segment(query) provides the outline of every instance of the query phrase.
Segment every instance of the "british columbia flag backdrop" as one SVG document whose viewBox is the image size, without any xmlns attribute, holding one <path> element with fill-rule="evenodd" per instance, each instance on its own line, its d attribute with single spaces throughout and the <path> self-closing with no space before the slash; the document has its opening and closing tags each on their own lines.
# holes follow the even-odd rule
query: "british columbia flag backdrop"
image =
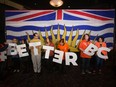
<svg viewBox="0 0 116 87">
<path fill-rule="evenodd" d="M 78 10 L 74 9 L 62 9 L 58 10 L 7 10 L 5 11 L 6 29 L 6 37 L 7 41 L 10 41 L 15 37 L 20 40 L 22 38 L 28 39 L 27 36 L 26 31 L 30 36 L 31 39 L 32 37 L 33 32 L 40 32 L 38 33 L 42 36 L 40 39 L 44 38 L 48 36 L 55 40 L 57 40 L 61 38 L 65 38 L 69 45 L 73 47 L 74 47 L 78 44 L 84 33 L 89 33 L 90 35 L 91 40 L 96 40 L 94 39 L 98 36 L 102 36 L 104 37 L 108 47 L 112 48 L 113 47 L 114 31 L 114 26 L 115 10 L 113 9 L 82 9 Z M 57 36 L 60 35 L 59 37 Z M 51 28 L 52 26 L 52 30 Z"/>
</svg>

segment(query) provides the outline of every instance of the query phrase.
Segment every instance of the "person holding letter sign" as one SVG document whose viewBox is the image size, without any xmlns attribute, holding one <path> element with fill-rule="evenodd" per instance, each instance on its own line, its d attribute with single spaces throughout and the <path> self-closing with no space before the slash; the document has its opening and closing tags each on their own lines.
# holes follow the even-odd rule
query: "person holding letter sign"
<svg viewBox="0 0 116 87">
<path fill-rule="evenodd" d="M 25 47 L 21 47 L 22 51 L 23 49 L 27 50 L 25 51 L 28 52 L 28 55 L 22 56 L 21 59 L 21 68 L 23 72 L 24 73 L 29 72 L 30 66 L 30 61 L 31 59 L 30 54 L 29 45 L 26 40 L 27 39 L 22 39 L 20 43 L 22 45 L 26 44 L 25 45 Z"/>
<path fill-rule="evenodd" d="M 84 53 L 84 51 L 90 44 L 91 43 L 89 34 L 85 34 L 82 40 L 79 45 L 80 52 L 80 56 L 82 60 L 81 63 L 82 63 L 81 67 L 82 65 L 81 69 L 82 67 L 82 74 L 88 73 L 92 73 L 89 71 L 90 66 L 90 62 L 91 56 L 88 55 Z"/>
<path fill-rule="evenodd" d="M 59 68 L 60 72 L 65 73 L 65 55 L 66 57 L 65 52 L 67 52 L 69 51 L 69 47 L 67 43 L 63 40 L 65 39 L 61 39 L 58 45 L 58 49 L 64 52 L 64 54 L 62 59 L 62 63 Z"/>
<path fill-rule="evenodd" d="M 50 73 L 51 72 L 52 72 L 54 67 L 53 60 L 54 55 L 54 51 L 51 50 L 49 54 L 49 58 L 47 64 L 47 66 L 46 66 Z M 52 39 L 46 38 L 45 45 L 48 46 L 54 47 L 54 45 L 51 40 Z M 45 51 L 46 51 L 46 50 L 45 49 Z"/>
<path fill-rule="evenodd" d="M 13 72 L 19 72 L 20 70 L 20 58 L 17 51 L 13 54 L 12 55 L 13 68 Z M 18 39 L 14 38 L 12 41 L 12 43 L 16 44 L 15 45 L 10 47 L 13 49 L 16 49 L 16 45 L 19 44 L 18 41 Z M 10 50 L 14 52 L 16 50 Z"/>
<path fill-rule="evenodd" d="M 7 63 L 6 50 L 8 48 L 8 44 L 6 42 L 4 43 L 0 43 L 0 81 L 1 81 L 7 76 L 4 74 L 7 68 L 7 64 L 6 66 Z"/>
<path fill-rule="evenodd" d="M 31 47 L 29 47 L 31 50 L 31 55 L 33 66 L 34 72 L 36 73 L 40 73 L 41 71 L 41 42 L 39 38 L 37 37 L 39 37 L 38 33 L 34 33 L 33 36 L 34 38 L 30 41 L 29 46 Z"/>
<path fill-rule="evenodd" d="M 103 60 L 106 60 L 101 58 L 97 55 L 96 56 L 96 66 L 98 70 L 99 74 L 101 74 L 101 69 L 103 64 Z M 96 43 L 95 44 L 98 48 L 105 47 L 106 47 L 106 43 L 104 42 L 104 38 L 102 37 L 98 37 L 98 39 Z M 104 51 L 104 49 L 101 53 L 101 54 L 106 56 L 107 55 L 107 51 Z"/>
</svg>

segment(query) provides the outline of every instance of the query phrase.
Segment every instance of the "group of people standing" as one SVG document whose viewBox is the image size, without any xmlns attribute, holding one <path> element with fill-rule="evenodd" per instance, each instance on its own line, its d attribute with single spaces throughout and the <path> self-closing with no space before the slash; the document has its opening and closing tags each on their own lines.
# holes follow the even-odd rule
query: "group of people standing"
<svg viewBox="0 0 116 87">
<path fill-rule="evenodd" d="M 15 37 L 12 41 L 12 43 L 21 44 L 26 44 L 26 48 L 29 54 L 29 56 L 24 57 L 20 58 L 18 54 L 16 55 L 11 56 L 7 55 L 9 59 L 10 57 L 13 63 L 12 68 L 14 73 L 15 72 L 20 72 L 20 68 L 21 62 L 19 61 L 22 61 L 23 69 L 24 71 L 29 72 L 28 69 L 28 68 L 30 65 L 30 60 L 32 63 L 32 65 L 34 73 L 40 74 L 41 72 L 41 64 L 42 58 L 45 59 L 41 56 L 43 56 L 43 53 L 47 50 L 42 50 L 42 45 L 39 45 L 35 47 L 38 49 L 38 55 L 34 55 L 34 47 L 30 46 L 29 45 L 25 39 L 22 39 L 20 43 L 18 43 L 18 41 Z M 92 56 L 90 56 L 84 53 L 84 50 L 88 47 L 91 42 L 89 34 L 85 34 L 77 49 L 81 50 L 80 51 L 79 54 L 80 52 L 81 66 L 80 64 L 81 68 L 81 73 L 83 74 L 90 73 L 88 74 L 92 73 L 90 67 L 91 69 L 90 62 L 92 58 Z M 65 63 L 65 54 L 63 55 L 62 62 L 63 60 L 62 64 L 58 64 L 58 65 L 54 63 L 53 63 L 54 51 L 50 51 L 50 53 L 49 60 L 45 63 L 47 64 L 46 66 L 49 71 L 53 71 L 53 70 L 55 71 L 56 69 L 63 73 L 66 72 L 65 67 L 66 66 Z M 69 52 L 70 50 L 69 46 L 65 40 L 63 39 L 62 39 L 59 41 L 57 46 L 55 47 L 55 43 L 54 45 L 50 38 L 46 38 L 44 46 L 45 45 L 54 47 L 57 49 L 65 52 Z M 99 57 L 95 54 L 95 62 L 96 60 L 95 65 L 96 67 L 92 70 L 95 74 L 96 70 L 100 73 L 101 73 L 101 71 L 104 59 L 103 59 Z M 97 41 L 94 43 L 98 48 L 102 47 L 106 47 L 106 43 L 104 42 L 104 38 L 102 37 L 98 37 Z M 42 41 L 39 38 L 39 37 L 38 33 L 34 33 L 33 35 L 33 39 L 31 39 L 29 43 L 40 42 Z M 105 51 L 102 52 L 103 55 L 107 55 L 107 52 Z"/>
<path fill-rule="evenodd" d="M 93 42 L 90 41 L 90 37 L 89 34 L 85 34 L 82 41 L 81 41 L 79 46 L 80 52 L 80 56 L 82 61 L 81 62 L 81 68 L 82 74 L 90 73 L 88 74 L 92 73 L 90 70 L 91 66 L 90 68 L 90 63 L 93 56 L 90 56 L 84 53 L 84 51 L 90 44 L 91 43 Z M 103 59 L 97 56 L 96 52 L 94 56 L 95 58 L 94 57 L 95 61 L 94 64 L 95 62 L 94 66 L 95 66 L 92 71 L 93 71 L 94 74 L 96 71 L 100 74 L 101 74 L 101 68 L 102 70 L 103 61 L 106 59 Z M 98 48 L 102 47 L 106 47 L 106 43 L 104 42 L 104 38 L 102 37 L 98 37 L 96 42 L 93 43 L 98 47 Z M 102 51 L 102 55 L 107 55 L 107 52 L 106 51 Z"/>
</svg>

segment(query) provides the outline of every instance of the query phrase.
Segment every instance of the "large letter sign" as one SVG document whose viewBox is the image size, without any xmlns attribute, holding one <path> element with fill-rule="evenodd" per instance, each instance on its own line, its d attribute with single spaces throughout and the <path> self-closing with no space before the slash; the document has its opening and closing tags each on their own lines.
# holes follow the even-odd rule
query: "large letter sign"
<svg viewBox="0 0 116 87">
<path fill-rule="evenodd" d="M 107 48 L 108 47 L 103 47 L 99 48 L 93 44 L 91 43 L 84 51 L 84 53 L 90 56 L 93 56 L 97 50 L 97 56 L 103 59 L 108 59 L 108 56 L 106 55 L 102 55 L 102 51 L 105 51 L 110 52 L 111 49 Z"/>
<path fill-rule="evenodd" d="M 10 50 L 10 54 L 13 55 L 17 55 L 18 53 L 16 49 L 16 46 L 18 46 L 14 43 L 9 43 L 9 45 L 11 49 Z"/>
<path fill-rule="evenodd" d="M 91 43 L 84 51 L 84 53 L 88 55 L 93 56 L 94 54 L 98 49 L 98 47 Z"/>
<path fill-rule="evenodd" d="M 55 52 L 54 49 L 54 47 L 50 46 L 45 46 L 44 44 L 43 48 L 45 51 L 45 58 L 48 59 L 49 59 L 50 51 L 52 51 L 54 51 L 54 56 L 53 61 L 54 62 L 61 64 L 62 64 L 63 57 L 65 57 L 65 61 L 66 65 L 70 65 L 71 62 L 74 66 L 78 66 L 78 63 L 77 65 L 76 61 L 78 57 L 75 53 L 71 52 L 64 52 L 59 50 L 55 50 Z M 102 52 L 103 51 L 110 52 L 108 51 L 112 50 L 106 47 L 103 47 L 99 48 L 93 44 L 91 43 L 84 51 L 85 54 L 92 56 L 96 53 L 98 57 L 102 58 L 103 59 L 108 59 L 108 56 L 107 55 L 103 55 Z M 17 45 L 14 43 L 9 43 L 9 44 L 11 55 L 17 55 L 17 53 L 18 53 L 20 57 L 28 56 L 29 54 L 26 49 L 26 45 L 25 44 Z M 32 45 L 34 49 L 34 55 L 38 55 L 38 48 L 37 50 L 36 46 L 40 46 L 41 44 L 41 42 L 36 42 L 32 43 L 29 43 L 30 48 Z"/>
<path fill-rule="evenodd" d="M 55 50 L 55 53 L 58 53 L 54 55 L 55 59 L 54 57 L 53 62 L 59 63 L 62 64 L 62 60 L 64 52 L 59 50 Z M 57 56 L 57 54 L 58 54 L 58 55 Z"/>
<path fill-rule="evenodd" d="M 30 48 L 31 46 L 34 47 L 34 55 L 38 55 L 38 48 L 37 50 L 36 46 L 40 46 L 41 44 L 41 42 L 32 42 L 34 43 L 29 43 Z"/>
<path fill-rule="evenodd" d="M 103 59 L 108 59 L 108 58 L 107 54 L 106 56 L 101 54 L 103 50 L 104 51 L 110 52 L 111 49 L 104 47 L 102 47 L 98 49 L 97 53 L 98 57 L 102 58 Z"/>
<path fill-rule="evenodd" d="M 17 50 L 19 54 L 19 58 L 20 57 L 28 56 L 29 55 L 27 51 L 26 50 L 26 45 L 24 44 L 20 44 L 22 45 L 17 45 Z"/>
<path fill-rule="evenodd" d="M 55 47 L 47 46 L 43 46 L 43 50 L 44 48 L 46 50 L 45 54 L 45 58 L 48 59 L 49 59 L 49 56 L 51 49 L 53 52 L 54 48 Z"/>
<path fill-rule="evenodd" d="M 76 64 L 77 56 L 75 53 L 71 52 L 66 52 L 65 55 L 66 55 L 65 59 L 66 61 L 66 65 L 70 65 L 71 62 L 73 65 L 78 66 L 77 62 Z M 71 57 L 73 58 L 70 58 Z"/>
</svg>

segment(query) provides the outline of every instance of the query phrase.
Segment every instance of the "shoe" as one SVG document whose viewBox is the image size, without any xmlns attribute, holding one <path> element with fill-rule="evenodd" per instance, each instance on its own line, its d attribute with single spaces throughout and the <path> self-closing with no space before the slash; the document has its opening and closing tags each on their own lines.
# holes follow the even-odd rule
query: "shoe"
<svg viewBox="0 0 116 87">
<path fill-rule="evenodd" d="M 16 70 L 12 71 L 15 72 L 16 72 Z"/>
<path fill-rule="evenodd" d="M 82 75 L 86 74 L 83 70 L 81 73 L 82 74 L 84 74 Z"/>
<path fill-rule="evenodd" d="M 95 74 L 96 72 L 94 69 L 92 73 Z"/>
<path fill-rule="evenodd" d="M 20 72 L 20 70 L 17 70 L 17 72 Z"/>
<path fill-rule="evenodd" d="M 86 73 L 90 74 L 92 73 L 88 70 L 87 69 Z"/>
<path fill-rule="evenodd" d="M 100 71 L 99 69 L 98 74 L 102 74 L 101 69 Z"/>
</svg>

